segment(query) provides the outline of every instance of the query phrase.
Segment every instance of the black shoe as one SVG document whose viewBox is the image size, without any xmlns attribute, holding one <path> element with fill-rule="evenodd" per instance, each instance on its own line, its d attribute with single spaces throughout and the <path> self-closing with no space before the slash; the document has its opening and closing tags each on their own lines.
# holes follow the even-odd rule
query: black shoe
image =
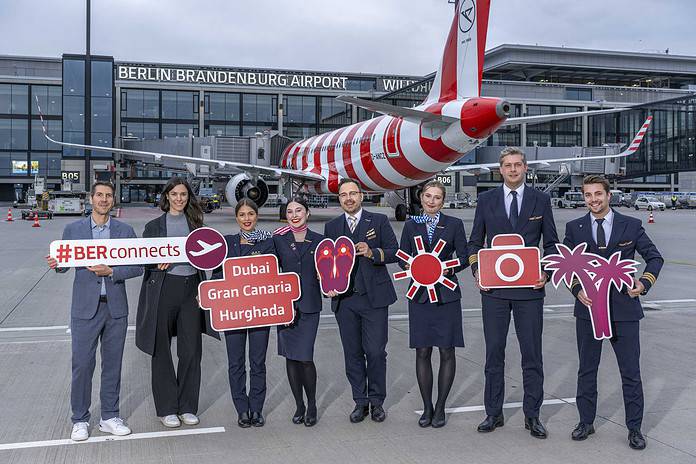
<svg viewBox="0 0 696 464">
<path fill-rule="evenodd" d="M 292 422 L 297 425 L 301 424 L 305 422 L 305 408 L 304 404 L 299 407 L 298 406 L 292 418 Z"/>
<path fill-rule="evenodd" d="M 541 439 L 547 439 L 547 432 L 545 428 L 541 422 L 540 422 L 538 416 L 533 418 L 525 418 L 525 429 L 530 430 L 531 436 Z"/>
<path fill-rule="evenodd" d="M 640 429 L 633 429 L 629 431 L 628 438 L 629 447 L 636 450 L 642 450 L 646 448 L 646 441 L 641 432 Z"/>
<path fill-rule="evenodd" d="M 446 424 L 446 414 L 444 410 L 444 409 L 441 411 L 436 410 L 433 416 L 432 421 L 432 427 L 435 428 L 440 428 L 445 426 Z"/>
<path fill-rule="evenodd" d="M 425 409 L 418 422 L 419 426 L 424 428 L 430 426 L 432 422 L 433 413 L 433 409 Z"/>
<path fill-rule="evenodd" d="M 571 439 L 575 441 L 582 441 L 588 438 L 588 436 L 595 433 L 595 430 L 593 424 L 578 423 L 574 430 L 572 431 L 571 435 Z"/>
<path fill-rule="evenodd" d="M 498 416 L 492 416 L 488 415 L 478 426 L 477 431 L 482 433 L 486 433 L 494 431 L 498 427 L 504 426 L 504 418 L 502 414 Z"/>
<path fill-rule="evenodd" d="M 364 406 L 360 405 L 356 405 L 354 409 L 351 413 L 349 417 L 351 423 L 355 423 L 362 422 L 364 418 L 368 416 L 369 412 L 369 406 L 367 405 Z"/>
<path fill-rule="evenodd" d="M 304 423 L 306 427 L 311 427 L 315 425 L 318 421 L 317 413 L 317 409 L 316 406 L 312 406 L 310 405 L 307 409 L 307 411 L 304 419 Z"/>
<path fill-rule="evenodd" d="M 377 405 L 379 406 L 372 406 L 371 411 L 371 419 L 376 422 L 383 422 L 386 418 L 386 412 L 381 405 Z"/>
<path fill-rule="evenodd" d="M 244 412 L 238 415 L 238 426 L 242 428 L 247 428 L 251 426 L 251 421 L 248 412 Z"/>
<path fill-rule="evenodd" d="M 259 412 L 252 412 L 251 417 L 251 425 L 255 427 L 263 427 L 265 424 L 265 419 L 263 415 Z"/>
</svg>

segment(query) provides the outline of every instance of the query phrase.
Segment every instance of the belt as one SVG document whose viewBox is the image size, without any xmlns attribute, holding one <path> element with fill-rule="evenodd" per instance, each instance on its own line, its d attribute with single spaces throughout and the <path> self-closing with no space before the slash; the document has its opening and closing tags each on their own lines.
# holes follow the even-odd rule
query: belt
<svg viewBox="0 0 696 464">
<path fill-rule="evenodd" d="M 100 295 L 99 302 L 102 303 L 107 303 L 107 295 Z"/>
</svg>

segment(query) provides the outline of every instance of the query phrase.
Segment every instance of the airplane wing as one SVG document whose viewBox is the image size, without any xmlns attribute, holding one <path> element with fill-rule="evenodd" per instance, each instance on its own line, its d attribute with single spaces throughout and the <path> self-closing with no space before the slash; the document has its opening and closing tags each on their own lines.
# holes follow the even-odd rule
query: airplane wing
<svg viewBox="0 0 696 464">
<path fill-rule="evenodd" d="M 532 166 L 547 167 L 554 163 L 583 161 L 599 159 L 605 159 L 626 157 L 635 153 L 638 149 L 652 121 L 652 116 L 649 116 L 636 134 L 626 150 L 614 155 L 603 155 L 583 157 L 555 158 L 550 159 L 532 160 L 527 161 L 528 166 Z M 476 172 L 488 172 L 492 169 L 499 168 L 499 163 L 495 162 L 494 163 L 472 164 L 451 166 L 444 171 L 447 172 L 459 172 L 463 171 Z"/>
<path fill-rule="evenodd" d="M 536 124 L 558 120 L 569 119 L 577 117 L 617 113 L 635 109 L 635 107 L 626 107 L 622 108 L 614 108 L 599 110 L 595 110 L 575 112 L 528 116 L 509 118 L 503 122 L 502 126 L 508 126 L 522 124 Z"/>
<path fill-rule="evenodd" d="M 337 100 L 378 113 L 395 117 L 399 117 L 407 119 L 413 119 L 425 122 L 439 122 L 449 124 L 460 121 L 453 117 L 435 114 L 424 111 L 411 108 L 400 107 L 377 101 L 371 101 L 349 96 L 342 95 L 336 98 Z"/>
<path fill-rule="evenodd" d="M 186 156 L 126 149 L 69 143 L 53 140 L 46 132 L 44 127 L 44 135 L 49 141 L 62 146 L 97 151 L 127 154 L 131 156 L 143 159 L 158 161 L 163 159 L 195 164 L 212 166 L 220 168 L 228 167 L 241 172 L 277 177 L 286 176 L 311 181 L 322 181 L 326 180 L 324 176 L 314 173 L 290 169 L 261 166 L 244 163 L 218 160 L 213 160 Z"/>
</svg>

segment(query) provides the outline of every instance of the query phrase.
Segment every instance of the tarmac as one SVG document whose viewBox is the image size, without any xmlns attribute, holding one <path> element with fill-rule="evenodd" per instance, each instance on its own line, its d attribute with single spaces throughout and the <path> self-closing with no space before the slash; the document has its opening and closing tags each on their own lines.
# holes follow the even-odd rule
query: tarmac
<svg viewBox="0 0 696 464">
<path fill-rule="evenodd" d="M 417 423 L 422 405 L 415 374 L 415 351 L 408 348 L 406 282 L 395 283 L 400 300 L 389 309 L 387 421 L 378 425 L 369 419 L 354 425 L 347 420 L 353 405 L 335 319 L 325 301 L 315 348 L 318 382 L 319 423 L 313 429 L 291 423 L 294 404 L 286 378 L 284 359 L 277 355 L 275 329 L 268 348 L 267 371 L 266 427 L 239 429 L 229 391 L 225 344 L 204 336 L 199 426 L 167 430 L 156 417 L 151 393 L 149 357 L 134 347 L 134 321 L 141 278 L 127 282 L 131 313 L 122 371 L 121 412 L 134 434 L 119 439 L 99 432 L 99 366 L 94 377 L 90 440 L 78 444 L 70 441 L 70 336 L 67 332 L 73 273 L 60 275 L 48 270 L 44 260 L 50 241 L 61 238 L 63 227 L 77 217 L 56 217 L 33 229 L 31 221 L 0 222 L 0 395 L 0 463 L 238 463 L 385 463 L 462 462 L 485 463 L 587 463 L 592 461 L 646 463 L 696 463 L 696 249 L 693 245 L 696 210 L 655 211 L 655 224 L 646 224 L 648 212 L 619 208 L 620 212 L 642 218 L 647 232 L 663 254 L 666 261 L 656 285 L 642 300 L 647 314 L 641 325 L 641 363 L 645 403 L 643 430 L 648 446 L 643 452 L 628 448 L 620 380 L 614 353 L 606 342 L 599 374 L 597 432 L 584 442 L 571 441 L 570 434 L 579 417 L 574 404 L 578 363 L 571 295 L 567 290 L 547 287 L 544 328 L 545 403 L 540 415 L 550 434 L 547 440 L 537 440 L 524 430 L 522 409 L 522 377 L 518 347 L 512 323 L 507 348 L 505 426 L 489 434 L 476 433 L 476 426 L 483 418 L 483 373 L 484 349 L 479 296 L 468 269 L 460 274 L 466 348 L 457 349 L 457 374 L 448 402 L 448 424 L 442 429 L 420 428 Z M 140 206 L 124 208 L 121 219 L 141 234 L 146 222 L 160 214 L 157 208 Z M 206 224 L 228 234 L 238 230 L 230 206 L 206 215 Z M 324 222 L 341 213 L 338 207 L 312 210 L 310 227 L 322 233 Z M 563 238 L 565 223 L 585 213 L 584 209 L 554 211 L 559 237 Z M 271 230 L 279 226 L 276 208 L 263 208 L 259 227 Z M 475 209 L 444 210 L 463 219 L 468 234 Z M 394 216 L 390 209 L 367 206 L 371 210 Z M 404 224 L 391 221 L 398 238 Z M 436 370 L 439 356 L 433 355 Z"/>
</svg>

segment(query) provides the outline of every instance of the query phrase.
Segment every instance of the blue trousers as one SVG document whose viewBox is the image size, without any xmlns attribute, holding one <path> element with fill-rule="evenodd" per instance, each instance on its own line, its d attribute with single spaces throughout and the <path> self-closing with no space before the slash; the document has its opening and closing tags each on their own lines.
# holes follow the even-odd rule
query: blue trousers
<svg viewBox="0 0 696 464">
<path fill-rule="evenodd" d="M 239 414 L 246 412 L 262 412 L 266 394 L 266 356 L 270 330 L 269 326 L 249 329 L 243 329 L 225 332 L 225 338 L 228 357 L 228 370 L 231 393 L 234 405 Z M 250 376 L 249 389 L 247 394 L 246 377 L 246 348 L 247 338 L 249 342 L 249 356 Z"/>
<path fill-rule="evenodd" d="M 639 321 L 612 322 L 612 330 L 613 336 L 610 341 L 616 357 L 621 377 L 624 403 L 626 424 L 629 429 L 640 429 L 642 422 L 644 402 L 640 369 L 640 362 Z M 601 357 L 603 341 L 599 341 L 594 338 L 590 320 L 576 318 L 576 331 L 579 360 L 579 364 L 576 401 L 581 423 L 592 424 L 596 416 L 597 394 L 597 374 Z"/>
<path fill-rule="evenodd" d="M 338 309 L 335 314 L 343 347 L 345 363 L 346 375 L 351 385 L 353 398 L 357 405 L 364 406 L 371 404 L 375 406 L 382 405 L 386 396 L 386 346 L 388 339 L 388 314 L 387 307 L 379 308 L 371 307 L 368 298 L 363 295 L 354 294 L 342 300 Z"/>
<path fill-rule="evenodd" d="M 95 316 L 91 319 L 71 318 L 72 358 L 72 373 L 71 394 L 72 422 L 89 422 L 92 390 L 92 380 L 96 363 L 96 352 L 97 346 L 101 341 L 101 387 L 100 391 L 101 413 L 101 419 L 106 420 L 119 416 L 119 403 L 122 359 L 128 323 L 127 317 L 112 318 L 107 303 L 100 303 Z"/>
<path fill-rule="evenodd" d="M 543 400 L 543 382 L 544 378 L 542 354 L 543 299 L 525 300 L 509 300 L 482 295 L 482 311 L 484 335 L 486 348 L 484 402 L 487 415 L 497 416 L 502 414 L 505 390 L 504 370 L 506 342 L 512 313 L 521 354 L 521 365 L 523 373 L 523 409 L 525 416 L 531 418 L 538 417 Z"/>
</svg>

